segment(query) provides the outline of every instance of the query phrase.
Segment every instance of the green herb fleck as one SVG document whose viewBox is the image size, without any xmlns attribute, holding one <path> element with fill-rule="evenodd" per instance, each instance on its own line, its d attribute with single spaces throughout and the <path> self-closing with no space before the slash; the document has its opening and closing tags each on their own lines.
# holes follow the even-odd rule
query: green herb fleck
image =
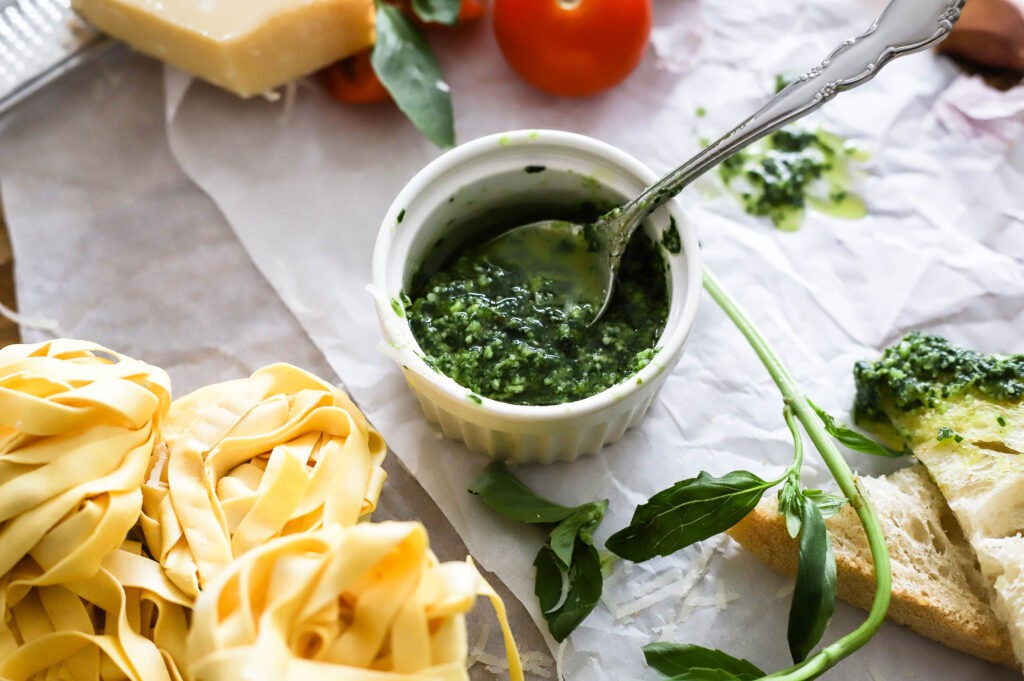
<svg viewBox="0 0 1024 681">
<path fill-rule="evenodd" d="M 669 227 L 664 230 L 662 234 L 661 242 L 664 248 L 671 254 L 678 254 L 681 250 L 681 239 L 675 218 L 670 216 L 670 222 Z"/>
<path fill-rule="evenodd" d="M 776 74 L 774 82 L 774 93 L 779 93 L 799 76 L 795 72 L 790 71 L 784 73 Z"/>
<path fill-rule="evenodd" d="M 404 307 L 399 299 L 393 298 L 390 302 L 391 307 L 393 311 L 396 315 L 400 317 L 404 317 L 405 313 Z"/>
<path fill-rule="evenodd" d="M 695 115 L 698 117 L 705 117 L 707 112 L 704 106 L 698 106 L 695 111 Z"/>
<path fill-rule="evenodd" d="M 938 429 L 937 440 L 941 442 L 952 438 L 956 444 L 962 442 L 964 438 L 952 428 L 947 426 L 943 426 Z"/>
<path fill-rule="evenodd" d="M 997 418 L 997 422 L 1000 427 L 1005 427 L 1007 423 L 1005 418 L 1001 415 L 1000 414 Z"/>
<path fill-rule="evenodd" d="M 546 166 L 542 165 L 527 165 L 524 169 L 527 174 L 533 174 L 542 172 L 546 170 Z"/>
<path fill-rule="evenodd" d="M 482 405 L 482 399 L 480 396 L 473 393 L 468 393 L 466 398 L 478 405 Z"/>
</svg>

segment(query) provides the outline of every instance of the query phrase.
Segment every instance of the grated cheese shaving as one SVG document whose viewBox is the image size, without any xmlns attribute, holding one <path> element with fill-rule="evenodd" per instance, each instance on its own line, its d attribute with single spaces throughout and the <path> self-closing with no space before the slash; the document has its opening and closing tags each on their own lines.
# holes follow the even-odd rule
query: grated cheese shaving
<svg viewBox="0 0 1024 681">
<path fill-rule="evenodd" d="M 887 681 L 887 676 L 886 678 L 873 662 L 868 662 L 868 671 L 874 681 Z"/>
<path fill-rule="evenodd" d="M 726 608 L 728 603 L 740 598 L 739 594 L 735 592 L 730 592 L 726 591 L 725 583 L 724 579 L 719 578 L 717 585 L 716 592 L 715 607 L 718 612 L 722 612 Z"/>
<path fill-rule="evenodd" d="M 480 661 L 480 657 L 484 652 L 491 633 L 490 623 L 484 623 L 476 642 L 472 649 L 468 652 L 466 660 L 466 670 L 472 668 L 476 663 Z"/>
</svg>

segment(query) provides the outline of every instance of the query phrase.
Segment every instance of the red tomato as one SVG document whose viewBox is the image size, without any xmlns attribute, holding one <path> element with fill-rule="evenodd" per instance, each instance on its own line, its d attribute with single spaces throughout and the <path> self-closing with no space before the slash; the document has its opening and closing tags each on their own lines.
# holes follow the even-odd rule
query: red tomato
<svg viewBox="0 0 1024 681">
<path fill-rule="evenodd" d="M 637 66 L 646 50 L 651 26 L 651 0 L 495 0 L 493 8 L 494 28 L 499 45 L 508 63 L 523 79 L 542 90 L 558 95 L 583 96 L 603 91 L 620 82 Z"/>
<path fill-rule="evenodd" d="M 331 96 L 343 102 L 365 104 L 391 100 L 391 95 L 379 81 L 370 62 L 370 51 L 366 50 L 333 64 L 322 71 L 322 77 Z"/>
</svg>

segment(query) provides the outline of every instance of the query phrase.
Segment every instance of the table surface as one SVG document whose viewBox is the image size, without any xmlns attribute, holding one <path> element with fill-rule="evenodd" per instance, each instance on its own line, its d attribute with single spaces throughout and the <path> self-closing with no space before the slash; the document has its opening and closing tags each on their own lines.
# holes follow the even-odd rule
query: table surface
<svg viewBox="0 0 1024 681">
<path fill-rule="evenodd" d="M 1 206 L 0 207 L 0 304 L 15 310 L 15 296 L 13 272 L 13 257 Z M 0 316 L 0 347 L 21 340 L 17 324 L 3 316 Z"/>
</svg>

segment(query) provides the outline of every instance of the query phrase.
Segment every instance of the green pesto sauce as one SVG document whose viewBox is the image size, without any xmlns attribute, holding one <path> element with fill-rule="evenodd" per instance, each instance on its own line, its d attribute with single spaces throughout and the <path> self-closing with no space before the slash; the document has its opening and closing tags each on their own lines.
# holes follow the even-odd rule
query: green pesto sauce
<svg viewBox="0 0 1024 681">
<path fill-rule="evenodd" d="M 934 409 L 943 401 L 971 392 L 992 401 L 1017 403 L 1024 398 L 1024 354 L 1008 355 L 987 355 L 958 346 L 939 336 L 913 331 L 885 350 L 878 362 L 858 362 L 853 369 L 857 390 L 854 408 L 855 419 L 859 422 L 867 421 L 886 422 L 885 408 L 890 405 L 903 412 L 924 408 Z"/>
<path fill-rule="evenodd" d="M 807 207 L 840 218 L 856 219 L 866 216 L 866 207 L 862 198 L 851 192 L 851 162 L 866 160 L 864 154 L 835 135 L 822 130 L 812 130 L 792 125 L 781 129 L 725 160 L 718 169 L 725 184 L 740 200 L 748 214 L 769 217 L 777 228 L 792 232 L 800 227 Z"/>
<path fill-rule="evenodd" d="M 681 239 L 674 216 L 671 217 L 669 227 L 665 229 L 662 235 L 661 242 L 666 251 L 672 254 L 676 254 L 680 253 L 682 248 Z"/>
<path fill-rule="evenodd" d="M 587 326 L 595 311 L 589 302 L 567 303 L 561 285 L 548 278 L 505 266 L 483 247 L 471 248 L 427 278 L 407 309 L 411 329 L 425 355 L 426 362 L 475 394 L 510 403 L 526 405 L 551 405 L 575 401 L 599 393 L 636 373 L 650 362 L 667 317 L 668 301 L 665 266 L 656 244 L 639 230 L 627 248 L 609 309 L 595 325 Z"/>
</svg>

